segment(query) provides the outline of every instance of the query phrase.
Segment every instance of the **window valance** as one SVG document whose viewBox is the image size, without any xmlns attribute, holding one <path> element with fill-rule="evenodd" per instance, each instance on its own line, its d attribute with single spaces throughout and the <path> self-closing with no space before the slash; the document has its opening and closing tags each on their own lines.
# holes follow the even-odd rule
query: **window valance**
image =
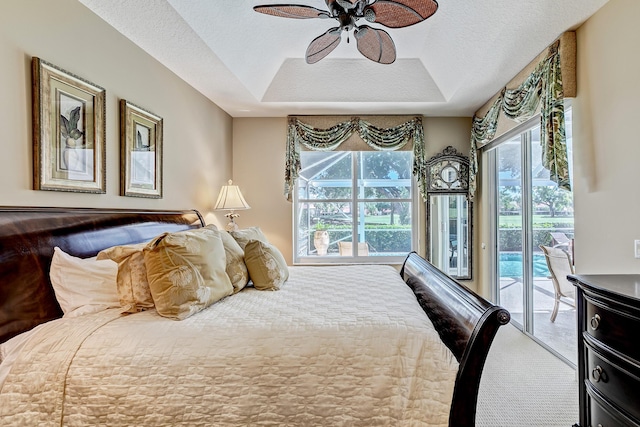
<svg viewBox="0 0 640 427">
<path fill-rule="evenodd" d="M 394 151 L 402 148 L 411 141 L 413 142 L 413 174 L 417 179 L 422 197 L 426 200 L 426 169 L 424 159 L 425 148 L 424 143 L 424 133 L 422 123 L 422 117 L 416 117 L 402 124 L 388 128 L 377 127 L 359 117 L 355 117 L 325 129 L 316 128 L 303 122 L 295 117 L 289 117 L 288 126 L 286 157 L 284 194 L 288 200 L 292 200 L 294 188 L 300 169 L 300 146 L 316 151 L 332 151 L 336 149 L 356 132 L 365 143 L 374 150 L 385 151 Z"/>
<path fill-rule="evenodd" d="M 489 142 L 496 136 L 500 111 L 507 117 L 518 122 L 523 122 L 535 115 L 540 108 L 541 124 L 542 165 L 550 171 L 550 179 L 558 184 L 560 188 L 570 190 L 568 162 L 565 130 L 564 107 L 564 97 L 559 48 L 560 39 L 549 47 L 547 56 L 537 65 L 532 73 L 515 89 L 503 89 L 498 97 L 491 106 L 484 117 L 473 116 L 470 156 L 470 167 L 469 186 L 470 198 L 474 197 L 477 185 L 478 163 L 478 148 Z"/>
</svg>

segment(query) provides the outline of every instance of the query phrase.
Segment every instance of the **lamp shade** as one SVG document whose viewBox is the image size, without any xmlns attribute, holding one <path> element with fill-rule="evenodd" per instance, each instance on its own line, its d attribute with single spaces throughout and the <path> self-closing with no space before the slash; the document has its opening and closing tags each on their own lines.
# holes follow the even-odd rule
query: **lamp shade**
<svg viewBox="0 0 640 427">
<path fill-rule="evenodd" d="M 220 191 L 217 201 L 214 208 L 216 210 L 239 210 L 250 209 L 250 207 L 244 198 L 238 186 L 232 184 L 232 180 L 228 180 L 228 185 L 223 186 Z"/>
</svg>

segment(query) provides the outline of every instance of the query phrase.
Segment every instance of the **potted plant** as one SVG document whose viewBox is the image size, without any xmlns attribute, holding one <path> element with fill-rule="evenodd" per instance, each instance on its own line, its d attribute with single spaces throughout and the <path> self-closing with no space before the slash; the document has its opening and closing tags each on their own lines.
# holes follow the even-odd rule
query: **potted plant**
<svg viewBox="0 0 640 427">
<path fill-rule="evenodd" d="M 320 219 L 316 224 L 316 230 L 314 234 L 314 246 L 317 252 L 317 255 L 322 256 L 327 254 L 327 250 L 329 246 L 329 235 L 325 225 Z"/>
</svg>

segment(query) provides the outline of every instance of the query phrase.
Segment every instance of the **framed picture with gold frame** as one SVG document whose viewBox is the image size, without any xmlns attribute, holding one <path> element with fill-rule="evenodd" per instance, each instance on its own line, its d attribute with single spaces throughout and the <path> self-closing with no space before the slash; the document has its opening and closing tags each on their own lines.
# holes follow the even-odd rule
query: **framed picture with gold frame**
<svg viewBox="0 0 640 427">
<path fill-rule="evenodd" d="M 120 182 L 121 189 L 120 194 L 124 196 L 154 198 L 162 198 L 162 156 L 163 122 L 162 118 L 123 99 L 120 103 L 120 117 L 121 173 Z"/>
<path fill-rule="evenodd" d="M 105 89 L 38 58 L 33 56 L 32 61 L 33 109 L 33 160 L 34 164 L 33 189 L 40 190 L 69 191 L 73 192 L 106 193 L 105 106 Z"/>
</svg>

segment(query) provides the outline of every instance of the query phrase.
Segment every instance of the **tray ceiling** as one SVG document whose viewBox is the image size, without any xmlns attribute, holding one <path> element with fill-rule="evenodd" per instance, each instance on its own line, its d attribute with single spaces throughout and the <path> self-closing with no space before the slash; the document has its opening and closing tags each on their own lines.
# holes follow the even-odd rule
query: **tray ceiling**
<svg viewBox="0 0 640 427">
<path fill-rule="evenodd" d="M 332 20 L 320 19 L 296 20 L 259 14 L 252 10 L 253 5 L 287 3 L 280 0 L 79 0 L 109 24 L 227 112 L 234 117 L 278 117 L 293 114 L 422 114 L 426 116 L 470 116 L 563 32 L 577 27 L 600 8 L 608 0 L 439 0 L 439 11 L 425 21 L 407 28 L 386 29 L 395 41 L 398 59 L 391 65 L 378 64 L 363 58 L 357 50 L 354 40 L 347 44 L 345 34 L 339 46 L 322 61 L 309 66 L 303 58 L 309 42 L 335 24 Z M 326 9 L 324 0 L 295 0 L 291 2 Z"/>
</svg>

